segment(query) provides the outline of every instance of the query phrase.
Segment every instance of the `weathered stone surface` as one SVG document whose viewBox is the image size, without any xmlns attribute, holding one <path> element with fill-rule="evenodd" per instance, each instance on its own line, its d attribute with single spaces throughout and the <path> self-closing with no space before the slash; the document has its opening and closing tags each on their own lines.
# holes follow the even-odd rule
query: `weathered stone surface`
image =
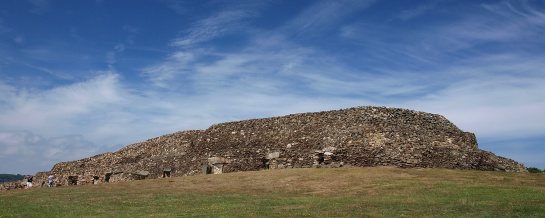
<svg viewBox="0 0 545 218">
<path fill-rule="evenodd" d="M 227 158 L 221 157 L 210 157 L 212 158 L 208 158 L 208 162 L 210 165 L 221 164 L 226 164 L 231 163 L 231 160 Z"/>
<path fill-rule="evenodd" d="M 464 132 L 440 115 L 403 109 L 382 107 L 357 107 L 341 110 L 299 114 L 216 124 L 205 130 L 192 130 L 173 133 L 130 145 L 112 153 L 106 153 L 75 161 L 57 163 L 49 172 L 37 173 L 36 182 L 46 181 L 49 173 L 56 175 L 55 183 L 60 185 L 83 184 L 92 184 L 150 178 L 159 178 L 169 176 L 186 176 L 205 173 L 219 173 L 281 168 L 336 167 L 347 166 L 360 167 L 389 165 L 405 168 L 441 168 L 475 170 L 495 170 L 521 172 L 527 172 L 524 166 L 512 160 L 479 149 L 474 133 Z M 143 171 L 148 172 L 146 176 L 141 175 Z"/>
</svg>

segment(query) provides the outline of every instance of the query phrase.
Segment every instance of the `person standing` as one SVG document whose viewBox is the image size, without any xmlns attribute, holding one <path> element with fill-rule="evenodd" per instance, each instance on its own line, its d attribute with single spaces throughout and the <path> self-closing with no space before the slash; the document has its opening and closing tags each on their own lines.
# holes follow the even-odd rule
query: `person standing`
<svg viewBox="0 0 545 218">
<path fill-rule="evenodd" d="M 27 188 L 31 188 L 32 187 L 33 177 L 32 175 L 29 175 L 27 179 Z"/>
<path fill-rule="evenodd" d="M 23 180 L 24 188 L 27 189 L 28 187 L 28 177 L 29 179 L 28 175 L 25 175 Z"/>
<path fill-rule="evenodd" d="M 48 180 L 48 186 L 51 187 L 53 186 L 54 177 L 51 173 L 51 175 L 49 175 Z"/>
</svg>

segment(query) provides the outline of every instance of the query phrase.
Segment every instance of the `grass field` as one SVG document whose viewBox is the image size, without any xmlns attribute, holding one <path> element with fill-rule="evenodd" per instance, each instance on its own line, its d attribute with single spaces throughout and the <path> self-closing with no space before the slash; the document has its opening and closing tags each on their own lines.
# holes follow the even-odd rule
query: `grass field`
<svg viewBox="0 0 545 218">
<path fill-rule="evenodd" d="M 403 169 L 388 167 L 364 168 L 294 169 L 260 171 L 147 180 L 94 185 L 31 189 L 0 192 L 0 217 L 167 217 L 545 217 L 545 174 L 516 173 L 435 169 Z"/>
</svg>

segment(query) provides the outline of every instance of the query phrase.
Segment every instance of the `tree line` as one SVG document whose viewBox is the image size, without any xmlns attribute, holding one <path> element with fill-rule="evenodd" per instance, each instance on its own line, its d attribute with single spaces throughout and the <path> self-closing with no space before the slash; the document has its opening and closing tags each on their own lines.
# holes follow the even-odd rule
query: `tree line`
<svg viewBox="0 0 545 218">
<path fill-rule="evenodd" d="M 0 174 L 0 182 L 7 182 L 11 181 L 22 180 L 24 177 L 24 175 L 16 174 Z"/>
</svg>

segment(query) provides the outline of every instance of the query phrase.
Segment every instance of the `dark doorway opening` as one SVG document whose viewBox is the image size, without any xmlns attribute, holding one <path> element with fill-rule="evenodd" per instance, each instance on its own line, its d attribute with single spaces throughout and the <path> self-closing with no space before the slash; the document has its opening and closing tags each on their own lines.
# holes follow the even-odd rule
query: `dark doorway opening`
<svg viewBox="0 0 545 218">
<path fill-rule="evenodd" d="M 78 177 L 79 176 L 69 176 L 68 179 L 68 185 L 77 185 Z"/>
<path fill-rule="evenodd" d="M 109 181 L 111 177 L 112 173 L 106 173 L 105 176 L 104 180 L 105 182 L 109 182 Z"/>
<path fill-rule="evenodd" d="M 164 168 L 163 171 L 163 178 L 166 178 L 171 176 L 171 169 L 169 168 Z"/>
</svg>

